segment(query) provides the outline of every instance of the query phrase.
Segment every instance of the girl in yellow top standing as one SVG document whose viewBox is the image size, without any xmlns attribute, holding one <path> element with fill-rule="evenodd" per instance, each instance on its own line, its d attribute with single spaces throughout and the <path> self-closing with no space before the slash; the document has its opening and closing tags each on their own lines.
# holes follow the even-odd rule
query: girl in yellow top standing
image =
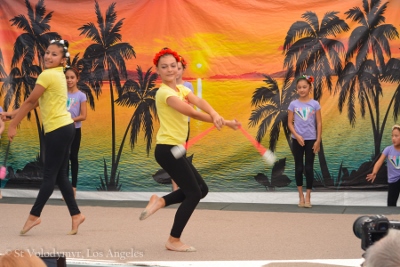
<svg viewBox="0 0 400 267">
<path fill-rule="evenodd" d="M 70 147 L 74 136 L 75 130 L 74 123 L 69 112 L 66 110 L 67 102 L 67 85 L 65 76 L 63 70 L 63 66 L 69 56 L 68 49 L 68 42 L 65 40 L 52 40 L 45 53 L 44 60 L 45 69 L 38 77 L 34 89 L 19 109 L 9 112 L 3 113 L 3 119 L 8 116 L 12 118 L 8 128 L 8 138 L 12 142 L 17 133 L 17 126 L 30 111 L 38 106 L 40 107 L 41 114 L 45 135 L 44 139 L 45 145 L 45 159 L 43 173 L 43 181 L 39 191 L 38 195 L 27 220 L 20 233 L 22 235 L 26 233 L 35 226 L 41 223 L 40 215 L 47 201 L 53 192 L 55 184 L 57 183 L 69 210 L 72 220 L 72 228 L 69 234 L 73 235 L 77 233 L 79 225 L 86 219 L 79 209 L 75 200 L 71 184 L 67 176 L 68 170 L 68 163 Z"/>
<path fill-rule="evenodd" d="M 157 134 L 157 144 L 155 150 L 155 157 L 160 166 L 165 170 L 180 188 L 162 197 L 155 195 L 151 196 L 149 203 L 141 214 L 139 219 L 143 220 L 147 218 L 159 209 L 163 207 L 178 203 L 181 203 L 176 213 L 170 235 L 165 245 L 168 250 L 183 252 L 190 252 L 197 251 L 193 247 L 182 243 L 180 239 L 182 232 L 190 217 L 200 200 L 206 196 L 208 192 L 208 187 L 201 176 L 193 165 L 185 156 L 177 159 L 171 154 L 171 148 L 184 143 L 186 139 L 188 131 L 188 117 L 206 122 L 213 123 L 219 130 L 224 124 L 233 129 L 237 129 L 241 124 L 235 120 L 229 121 L 223 119 L 205 100 L 198 97 L 192 93 L 190 89 L 176 83 L 176 79 L 178 67 L 178 63 L 180 59 L 177 53 L 168 48 L 163 48 L 155 57 L 153 61 L 162 80 L 162 84 L 156 94 L 156 102 L 157 112 L 160 123 L 160 128 Z M 192 104 L 201 109 L 202 111 L 195 110 L 190 104 Z"/>
</svg>

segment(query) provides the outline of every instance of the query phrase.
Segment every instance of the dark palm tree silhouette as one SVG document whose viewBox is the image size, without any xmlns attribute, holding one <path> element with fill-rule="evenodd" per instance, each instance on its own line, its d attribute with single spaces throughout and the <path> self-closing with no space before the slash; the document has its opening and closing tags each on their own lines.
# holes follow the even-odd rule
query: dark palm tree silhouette
<svg viewBox="0 0 400 267">
<path fill-rule="evenodd" d="M 391 56 L 389 41 L 399 37 L 399 34 L 394 26 L 390 24 L 384 24 L 386 19 L 385 19 L 384 14 L 389 3 L 388 1 L 381 5 L 381 0 L 363 0 L 362 11 L 359 7 L 355 7 L 346 12 L 347 17 L 346 18 L 358 23 L 361 24 L 352 31 L 349 41 L 349 47 L 346 56 L 346 62 L 348 62 L 355 56 L 356 67 L 359 68 L 362 63 L 369 58 L 371 51 L 373 60 L 382 74 L 385 64 L 385 54 L 389 59 Z"/>
<path fill-rule="evenodd" d="M 157 115 L 155 103 L 155 95 L 158 89 L 159 88 L 155 88 L 155 83 L 157 78 L 157 74 L 152 72 L 150 67 L 145 74 L 139 65 L 137 68 L 137 81 L 131 79 L 127 80 L 122 88 L 122 91 L 120 96 L 115 102 L 119 105 L 127 107 L 134 107 L 135 109 L 123 136 L 118 152 L 115 164 L 117 169 L 118 167 L 120 159 L 127 135 L 130 133 L 130 143 L 131 149 L 134 149 L 140 130 L 143 129 L 145 134 L 146 146 L 147 155 L 150 152 L 153 136 L 154 129 L 153 124 L 154 119 L 157 119 Z M 101 179 L 101 186 L 97 189 L 102 190 L 107 190 L 108 178 L 105 172 L 105 180 Z M 119 172 L 116 178 L 116 185 L 118 189 L 122 186 L 119 183 Z"/>
<path fill-rule="evenodd" d="M 159 88 L 155 88 L 155 83 L 158 76 L 156 73 L 152 73 L 152 68 L 149 68 L 144 74 L 140 66 L 137 66 L 137 76 L 138 82 L 130 79 L 126 81 L 122 89 L 122 94 L 116 101 L 117 104 L 123 106 L 136 108 L 131 118 L 130 123 L 127 128 L 126 133 L 131 129 L 130 134 L 130 143 L 132 150 L 137 142 L 137 138 L 141 129 L 144 129 L 144 136 L 146 143 L 146 148 L 147 154 L 149 154 L 153 138 L 154 127 L 153 126 L 153 121 L 158 119 L 155 103 L 155 95 L 158 89 Z M 125 133 L 123 141 L 127 135 Z"/>
<path fill-rule="evenodd" d="M 295 99 L 296 95 L 295 86 L 292 79 L 294 74 L 292 69 L 289 69 L 286 74 L 281 90 L 279 87 L 277 81 L 268 75 L 264 75 L 266 86 L 258 87 L 253 94 L 251 103 L 254 108 L 249 119 L 249 127 L 254 127 L 259 124 L 256 140 L 261 143 L 266 134 L 269 128 L 269 149 L 274 152 L 282 129 L 290 148 L 292 147 L 291 142 L 291 134 L 289 129 L 287 120 L 288 118 L 288 107 L 291 101 Z"/>
<path fill-rule="evenodd" d="M 109 182 L 106 190 L 118 190 L 115 183 L 117 170 L 116 157 L 115 111 L 114 102 L 114 85 L 119 96 L 121 93 L 120 75 L 126 79 L 127 73 L 125 61 L 136 56 L 133 47 L 128 43 L 121 43 L 122 37 L 120 31 L 124 19 L 117 21 L 117 14 L 115 10 L 116 3 L 112 3 L 108 8 L 106 12 L 105 19 L 101 13 L 100 7 L 97 1 L 95 1 L 95 11 L 97 19 L 98 29 L 95 24 L 90 22 L 77 29 L 82 33 L 79 35 L 84 35 L 89 38 L 94 42 L 86 49 L 83 57 L 83 61 L 88 70 L 90 69 L 94 74 L 95 78 L 91 79 L 91 83 L 101 86 L 101 81 L 104 76 L 109 83 L 110 89 L 111 118 L 112 144 L 112 151 L 111 170 Z M 105 159 L 103 164 L 106 164 Z"/>
<path fill-rule="evenodd" d="M 342 68 L 342 59 L 345 53 L 344 45 L 339 41 L 331 38 L 350 29 L 346 22 L 337 16 L 338 12 L 334 11 L 326 12 L 320 24 L 318 17 L 314 12 L 308 11 L 301 16 L 306 21 L 298 21 L 292 24 L 286 36 L 283 48 L 285 54 L 284 67 L 288 68 L 294 67 L 295 71 L 295 78 L 302 74 L 313 75 L 315 79 L 313 91 L 315 100 L 320 101 L 324 87 L 331 91 L 333 88 L 332 78 L 341 72 Z M 321 140 L 321 148 L 318 154 L 322 176 L 327 183 L 330 183 L 331 178 L 324 153 L 323 145 Z"/>
<path fill-rule="evenodd" d="M 394 121 L 397 121 L 398 117 L 400 113 L 400 59 L 391 58 L 386 64 L 382 79 L 383 81 L 393 83 L 397 83 L 398 85 L 391 99 L 384 117 L 383 124 L 385 124 L 387 120 L 391 108 L 393 105 L 393 115 Z"/>
<path fill-rule="evenodd" d="M 315 79 L 314 86 L 314 100 L 320 100 L 322 95 L 323 89 L 326 88 L 331 91 L 333 87 L 332 80 L 332 76 L 340 73 L 342 66 L 342 58 L 345 53 L 344 45 L 339 41 L 328 37 L 336 37 L 337 35 L 350 29 L 346 22 L 335 15 L 339 12 L 332 11 L 325 14 L 320 24 L 317 16 L 314 12 L 308 11 L 301 16 L 306 21 L 298 21 L 292 24 L 285 38 L 283 49 L 285 54 L 284 67 L 295 67 L 295 78 L 302 74 L 313 75 Z"/>
<path fill-rule="evenodd" d="M 39 0 L 35 7 L 35 10 L 33 10 L 29 1 L 30 0 L 25 0 L 25 5 L 28 12 L 28 18 L 21 14 L 14 17 L 10 20 L 12 22 L 11 26 L 15 26 L 24 31 L 16 40 L 14 47 L 14 54 L 12 60 L 12 66 L 17 66 L 21 59 L 25 59 L 27 64 L 33 64 L 33 60 L 37 60 L 38 64 L 43 70 L 43 57 L 49 43 L 53 39 L 60 39 L 60 35 L 55 32 L 50 32 L 50 27 L 49 23 L 52 17 L 53 12 L 46 13 L 46 8 L 44 4 L 44 0 Z M 29 56 L 25 55 L 28 53 Z"/>
<path fill-rule="evenodd" d="M 269 128 L 269 149 L 274 152 L 282 129 L 291 150 L 292 148 L 292 142 L 291 133 L 288 127 L 288 107 L 291 101 L 296 98 L 295 84 L 292 82 L 294 73 L 292 67 L 287 70 L 281 90 L 279 87 L 277 81 L 270 76 L 264 74 L 266 86 L 259 87 L 253 94 L 251 103 L 254 108 L 249 119 L 249 126 L 254 127 L 259 124 L 256 140 L 261 143 Z M 277 171 L 282 174 L 284 171 L 286 163 L 286 159 L 280 159 L 274 163 L 271 175 L 271 183 L 269 182 L 268 177 L 264 174 L 260 173 L 255 177 L 256 181 L 265 186 L 267 190 L 274 189 L 277 184 L 281 182 L 280 179 L 284 180 L 288 180 L 287 176 L 277 175 Z M 272 179 L 274 180 L 274 184 L 272 184 Z"/>
<path fill-rule="evenodd" d="M 395 121 L 397 118 L 399 101 L 398 90 L 396 90 L 386 111 L 383 121 L 381 123 L 381 109 L 380 100 L 384 94 L 381 85 L 381 80 L 395 81 L 395 76 L 391 74 L 396 70 L 396 61 L 391 59 L 391 54 L 389 41 L 399 37 L 399 34 L 394 26 L 390 24 L 384 24 L 385 20 L 384 13 L 386 10 L 389 2 L 382 4 L 380 0 L 363 0 L 363 9 L 355 7 L 346 12 L 347 18 L 361 24 L 352 31 L 349 41 L 349 46 L 346 56 L 346 65 L 344 71 L 340 74 L 335 91 L 340 93 L 339 103 L 339 111 L 342 111 L 344 105 L 347 101 L 348 118 L 351 125 L 355 128 L 356 118 L 355 101 L 358 97 L 362 119 L 368 111 L 371 122 L 374 141 L 374 158 L 379 156 L 381 149 L 381 143 L 384 131 L 390 110 L 393 104 L 393 114 Z M 385 58 L 389 58 L 390 63 L 386 67 Z"/>
<path fill-rule="evenodd" d="M 44 0 L 39 0 L 35 7 L 34 11 L 29 0 L 25 0 L 25 4 L 28 14 L 28 18 L 22 14 L 17 15 L 10 20 L 12 22 L 11 26 L 15 26 L 25 32 L 18 36 L 14 44 L 14 52 L 11 64 L 12 69 L 8 78 L 3 85 L 3 89 L 7 91 L 4 101 L 6 111 L 10 105 L 12 100 L 15 102 L 12 105 L 14 109 L 18 109 L 23 101 L 29 96 L 34 87 L 37 77 L 41 72 L 43 68 L 43 57 L 48 45 L 52 39 L 60 39 L 60 35 L 55 32 L 50 32 L 50 23 L 53 11 L 46 14 L 46 9 L 44 4 Z M 39 137 L 40 148 L 39 157 L 39 161 L 43 163 L 44 159 L 44 131 L 40 121 L 37 109 L 34 109 L 34 113 Z M 31 119 L 31 113 L 28 113 L 28 119 Z"/>
</svg>

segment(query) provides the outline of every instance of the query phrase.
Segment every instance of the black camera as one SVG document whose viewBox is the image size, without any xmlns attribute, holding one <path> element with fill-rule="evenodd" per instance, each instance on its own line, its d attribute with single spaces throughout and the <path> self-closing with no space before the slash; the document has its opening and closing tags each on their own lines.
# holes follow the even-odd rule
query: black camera
<svg viewBox="0 0 400 267">
<path fill-rule="evenodd" d="M 400 221 L 390 221 L 383 215 L 374 215 L 372 216 L 361 216 L 357 218 L 353 225 L 353 231 L 356 236 L 361 239 L 361 246 L 364 251 L 371 245 L 375 242 L 379 240 L 387 234 L 390 228 L 396 229 L 400 229 Z"/>
</svg>

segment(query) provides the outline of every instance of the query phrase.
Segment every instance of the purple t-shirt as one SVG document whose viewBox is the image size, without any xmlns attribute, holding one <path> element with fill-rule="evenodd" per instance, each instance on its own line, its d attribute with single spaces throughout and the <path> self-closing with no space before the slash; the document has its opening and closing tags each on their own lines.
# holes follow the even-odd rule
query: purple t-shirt
<svg viewBox="0 0 400 267">
<path fill-rule="evenodd" d="M 400 151 L 397 151 L 394 147 L 394 145 L 392 145 L 387 147 L 383 150 L 382 154 L 386 156 L 387 163 L 388 183 L 393 183 L 397 182 L 400 178 Z"/>
<path fill-rule="evenodd" d="M 188 88 L 194 93 L 194 89 L 192 84 L 189 82 L 185 81 L 184 80 L 183 85 Z"/>
<path fill-rule="evenodd" d="M 294 114 L 294 127 L 296 132 L 301 136 L 302 136 L 303 140 L 317 140 L 316 119 L 316 111 L 320 110 L 320 104 L 315 100 L 311 100 L 307 102 L 302 102 L 297 99 L 293 101 L 289 104 L 288 110 L 292 111 Z M 292 133 L 292 138 L 295 138 L 293 134 Z"/>
<path fill-rule="evenodd" d="M 86 95 L 82 92 L 80 91 L 78 91 L 74 93 L 69 93 L 68 91 L 67 110 L 71 113 L 71 117 L 74 118 L 80 115 L 81 109 L 81 103 L 87 101 Z M 75 128 L 81 128 L 82 123 L 80 120 L 79 122 L 75 122 Z"/>
<path fill-rule="evenodd" d="M 188 88 L 193 92 L 191 93 L 194 93 L 194 89 L 192 84 L 190 82 L 185 81 L 183 82 L 183 86 L 184 86 Z M 190 121 L 190 117 L 188 117 L 188 121 Z"/>
</svg>

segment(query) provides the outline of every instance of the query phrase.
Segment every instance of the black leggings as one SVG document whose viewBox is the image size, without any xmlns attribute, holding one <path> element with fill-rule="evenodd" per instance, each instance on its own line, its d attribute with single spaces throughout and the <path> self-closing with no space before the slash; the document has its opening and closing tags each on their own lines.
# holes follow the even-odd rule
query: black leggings
<svg viewBox="0 0 400 267">
<path fill-rule="evenodd" d="M 303 186 L 303 173 L 305 169 L 306 183 L 306 189 L 312 189 L 313 182 L 314 178 L 314 173 L 313 168 L 315 155 L 313 151 L 313 146 L 316 140 L 305 140 L 305 145 L 301 146 L 296 139 L 292 139 L 292 146 L 295 163 L 295 177 L 297 186 Z M 303 160 L 305 154 L 305 165 Z"/>
<path fill-rule="evenodd" d="M 388 183 L 388 192 L 387 205 L 390 206 L 397 206 L 397 202 L 399 197 L 400 189 L 400 180 L 396 181 L 398 182 L 390 183 Z"/>
<path fill-rule="evenodd" d="M 157 144 L 155 150 L 155 159 L 159 164 L 171 177 L 179 187 L 179 189 L 168 194 L 163 197 L 167 206 L 178 203 L 181 203 L 176 213 L 170 235 L 176 238 L 180 238 L 181 234 L 193 212 L 200 200 L 206 196 L 208 192 L 208 188 L 201 176 L 192 164 L 185 156 L 178 159 L 175 159 L 171 152 L 172 145 Z"/>
<path fill-rule="evenodd" d="M 77 186 L 78 173 L 79 165 L 78 156 L 81 140 L 81 128 L 76 128 L 75 131 L 75 135 L 71 146 L 70 157 L 69 157 L 71 169 L 72 185 L 72 187 L 76 188 Z"/>
<path fill-rule="evenodd" d="M 80 211 L 75 200 L 71 184 L 67 176 L 68 160 L 72 141 L 74 137 L 75 129 L 74 124 L 67 125 L 45 134 L 44 140 L 45 144 L 45 158 L 43 174 L 43 181 L 35 202 L 31 210 L 30 214 L 39 217 L 47 201 L 53 193 L 56 182 L 60 190 L 69 210 L 70 216 L 80 214 Z"/>
</svg>

